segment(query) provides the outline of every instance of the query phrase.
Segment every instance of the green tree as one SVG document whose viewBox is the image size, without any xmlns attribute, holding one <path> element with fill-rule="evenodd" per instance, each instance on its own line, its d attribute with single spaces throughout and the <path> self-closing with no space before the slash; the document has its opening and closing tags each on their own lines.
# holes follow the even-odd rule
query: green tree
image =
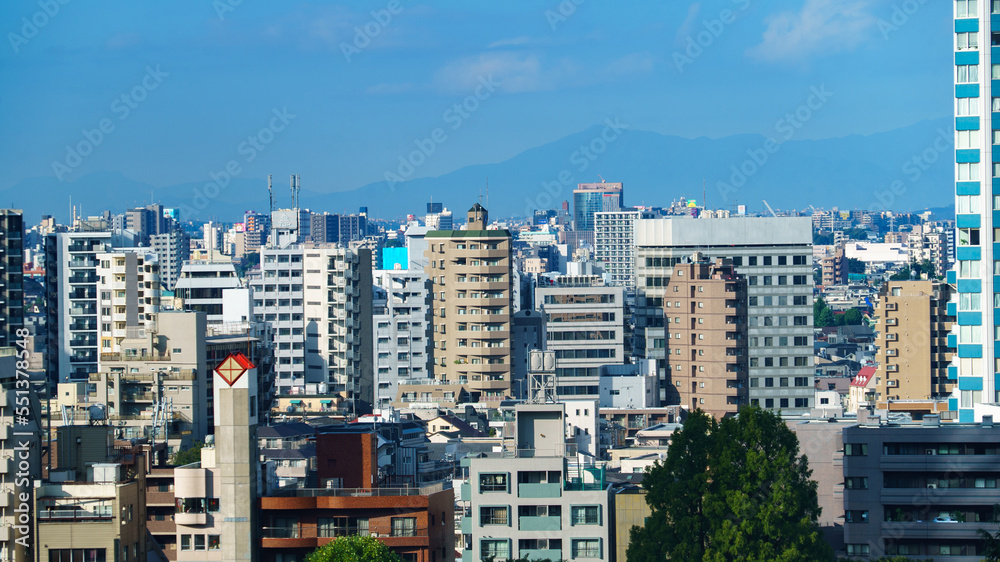
<svg viewBox="0 0 1000 562">
<path fill-rule="evenodd" d="M 847 310 L 843 316 L 843 321 L 844 325 L 859 325 L 863 324 L 864 319 L 862 313 L 858 310 L 854 308 Z"/>
<path fill-rule="evenodd" d="M 676 561 L 725 561 L 729 560 L 802 562 L 832 559 L 832 551 L 822 538 L 817 522 L 819 514 L 817 484 L 811 480 L 807 459 L 799 455 L 797 438 L 778 416 L 755 407 L 746 407 L 735 417 L 716 422 L 700 410 L 691 414 L 681 430 L 674 434 L 666 459 L 649 470 L 644 483 L 652 513 L 645 527 L 632 528 L 627 562 Z"/>
<path fill-rule="evenodd" d="M 200 462 L 201 458 L 200 452 L 203 446 L 203 442 L 197 441 L 190 447 L 191 448 L 179 450 L 174 456 L 171 462 L 174 466 L 181 466 L 197 462 Z"/>
<path fill-rule="evenodd" d="M 682 428 L 673 434 L 666 459 L 652 468 L 647 475 L 647 502 L 653 511 L 645 527 L 633 527 L 630 532 L 630 541 L 627 551 L 627 562 L 662 562 L 666 553 L 671 553 L 671 560 L 701 560 L 708 542 L 710 526 L 702 504 L 709 492 L 710 476 L 709 467 L 710 455 L 713 444 L 712 438 L 717 428 L 716 420 L 699 410 L 689 415 Z"/>
<path fill-rule="evenodd" d="M 979 529 L 977 532 L 980 538 L 984 542 L 982 553 L 984 557 L 983 560 L 987 562 L 1000 562 L 1000 529 L 994 535 L 984 529 Z M 993 511 L 993 521 L 1000 521 L 1000 504 L 995 504 Z"/>
<path fill-rule="evenodd" d="M 836 325 L 836 319 L 831 309 L 827 307 L 823 308 L 819 316 L 814 319 L 814 323 L 815 327 L 827 327 Z"/>
<path fill-rule="evenodd" d="M 866 265 L 863 261 L 853 258 L 847 258 L 848 272 L 852 274 L 864 274 L 866 270 Z"/>
<path fill-rule="evenodd" d="M 401 562 L 401 558 L 384 544 L 373 537 L 367 536 L 350 535 L 339 537 L 313 551 L 306 558 L 306 562 Z"/>
</svg>

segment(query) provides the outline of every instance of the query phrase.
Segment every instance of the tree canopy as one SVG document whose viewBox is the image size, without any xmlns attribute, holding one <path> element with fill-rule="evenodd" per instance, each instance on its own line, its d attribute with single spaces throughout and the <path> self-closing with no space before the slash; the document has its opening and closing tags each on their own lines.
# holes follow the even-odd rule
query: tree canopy
<svg viewBox="0 0 1000 562">
<path fill-rule="evenodd" d="M 778 416 L 755 407 L 741 409 L 737 417 L 716 421 L 700 410 L 690 415 L 682 428 L 674 433 L 666 459 L 649 470 L 644 482 L 652 513 L 644 527 L 632 527 L 627 562 L 698 561 L 724 561 L 728 560 L 801 562 L 833 559 L 832 551 L 823 539 L 816 520 L 820 514 L 816 483 L 811 480 L 807 459 L 799 454 L 797 437 Z"/>
<path fill-rule="evenodd" d="M 182 466 L 201 461 L 201 456 L 200 452 L 203 446 L 203 442 L 197 441 L 189 448 L 179 450 L 174 456 L 171 463 L 176 466 Z"/>
<path fill-rule="evenodd" d="M 386 545 L 374 538 L 369 536 L 350 535 L 338 538 L 316 549 L 307 556 L 306 562 L 401 562 L 401 558 Z"/>
</svg>

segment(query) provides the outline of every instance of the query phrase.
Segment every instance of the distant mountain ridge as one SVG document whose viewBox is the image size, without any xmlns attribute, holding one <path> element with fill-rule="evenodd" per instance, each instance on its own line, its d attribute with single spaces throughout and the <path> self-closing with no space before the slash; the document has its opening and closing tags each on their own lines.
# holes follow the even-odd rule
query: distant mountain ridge
<svg viewBox="0 0 1000 562">
<path fill-rule="evenodd" d="M 952 205 L 954 195 L 953 122 L 941 118 L 882 133 L 817 140 L 790 139 L 779 145 L 760 135 L 736 135 L 713 139 L 703 137 L 692 139 L 627 128 L 611 135 L 607 124 L 599 124 L 578 133 L 527 150 L 503 162 L 465 166 L 442 176 L 414 179 L 393 184 L 384 180 L 346 192 L 322 193 L 302 188 L 301 205 L 316 212 L 354 212 L 364 205 L 376 217 L 401 218 L 408 213 L 422 214 L 427 201 L 441 202 L 459 215 L 476 202 L 489 181 L 489 201 L 483 200 L 493 217 L 525 216 L 537 208 L 558 208 L 563 200 L 571 200 L 575 184 L 600 180 L 625 182 L 624 204 L 664 205 L 683 196 L 720 209 L 745 204 L 750 212 L 764 211 L 763 200 L 776 209 L 828 208 L 915 211 Z M 110 171 L 86 175 L 72 182 L 61 183 L 54 177 L 30 178 L 0 190 L 0 204 L 24 209 L 30 225 L 45 213 L 66 221 L 70 212 L 70 200 L 87 215 L 108 208 L 118 212 L 154 199 L 169 207 L 181 207 L 183 219 L 235 221 L 248 209 L 262 211 L 268 208 L 266 178 L 235 178 L 215 183 L 206 180 L 156 188 Z"/>
</svg>

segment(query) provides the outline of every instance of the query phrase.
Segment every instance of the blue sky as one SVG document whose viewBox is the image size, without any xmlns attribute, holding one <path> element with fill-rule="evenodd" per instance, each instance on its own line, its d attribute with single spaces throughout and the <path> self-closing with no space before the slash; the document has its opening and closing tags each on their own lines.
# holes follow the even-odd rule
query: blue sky
<svg viewBox="0 0 1000 562">
<path fill-rule="evenodd" d="M 545 2 L 419 2 L 408 0 L 338 3 L 221 0 L 87 3 L 80 0 L 3 1 L 0 9 L 5 39 L 0 46 L 0 119 L 7 139 L 0 154 L 0 190 L 32 177 L 54 176 L 52 161 L 67 162 L 66 147 L 87 140 L 86 131 L 109 127 L 94 149 L 62 175 L 67 182 L 89 173 L 112 170 L 156 186 L 203 180 L 248 149 L 247 136 L 262 134 L 243 177 L 301 175 L 303 188 L 336 192 L 378 181 L 437 127 L 448 132 L 415 176 L 436 176 L 470 164 L 497 162 L 617 116 L 632 128 L 690 137 L 772 132 L 783 115 L 806 102 L 812 87 L 824 86 L 834 95 L 799 133 L 799 138 L 824 138 L 884 131 L 951 115 L 951 2 L 936 0 L 750 0 L 623 2 L 568 0 Z M 56 15 L 43 14 L 46 1 L 59 5 Z M 463 101 L 475 109 L 461 114 L 451 108 Z"/>
</svg>

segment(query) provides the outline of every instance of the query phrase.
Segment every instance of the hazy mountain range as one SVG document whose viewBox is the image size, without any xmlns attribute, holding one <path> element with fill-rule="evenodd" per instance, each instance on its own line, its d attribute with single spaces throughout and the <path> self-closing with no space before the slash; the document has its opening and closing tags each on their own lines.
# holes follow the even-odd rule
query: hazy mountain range
<svg viewBox="0 0 1000 562">
<path fill-rule="evenodd" d="M 819 140 L 797 140 L 797 132 L 789 126 L 776 127 L 773 142 L 760 135 L 737 135 L 713 139 L 704 137 L 691 139 L 638 130 L 617 130 L 603 123 L 553 142 L 527 150 L 503 162 L 467 166 L 438 177 L 400 181 L 391 187 L 387 180 L 349 191 L 324 194 L 303 177 L 300 204 L 314 211 L 353 212 L 363 205 L 376 217 L 400 218 L 408 213 L 423 214 L 427 200 L 442 202 L 460 216 L 482 195 L 493 217 L 523 216 L 538 208 L 558 208 L 563 200 L 571 200 L 574 184 L 604 180 L 625 182 L 625 204 L 665 205 L 682 196 L 719 209 L 745 204 L 750 212 L 764 211 L 763 199 L 776 209 L 831 208 L 913 211 L 953 205 L 953 122 L 942 118 L 883 133 Z M 33 177 L 0 190 L 0 205 L 24 209 L 31 225 L 45 212 L 66 221 L 72 203 L 90 215 L 107 208 L 117 212 L 154 199 L 170 207 L 182 207 L 182 219 L 234 221 L 247 209 L 267 210 L 266 178 L 237 178 L 212 184 L 210 180 L 157 188 L 110 171 L 83 176 L 72 182 L 61 183 L 54 177 Z M 275 178 L 278 207 L 287 207 L 290 201 L 287 176 Z M 392 171 L 400 179 L 421 174 L 419 164 L 411 171 L 406 166 Z M 406 155 L 415 163 L 421 155 Z"/>
</svg>

